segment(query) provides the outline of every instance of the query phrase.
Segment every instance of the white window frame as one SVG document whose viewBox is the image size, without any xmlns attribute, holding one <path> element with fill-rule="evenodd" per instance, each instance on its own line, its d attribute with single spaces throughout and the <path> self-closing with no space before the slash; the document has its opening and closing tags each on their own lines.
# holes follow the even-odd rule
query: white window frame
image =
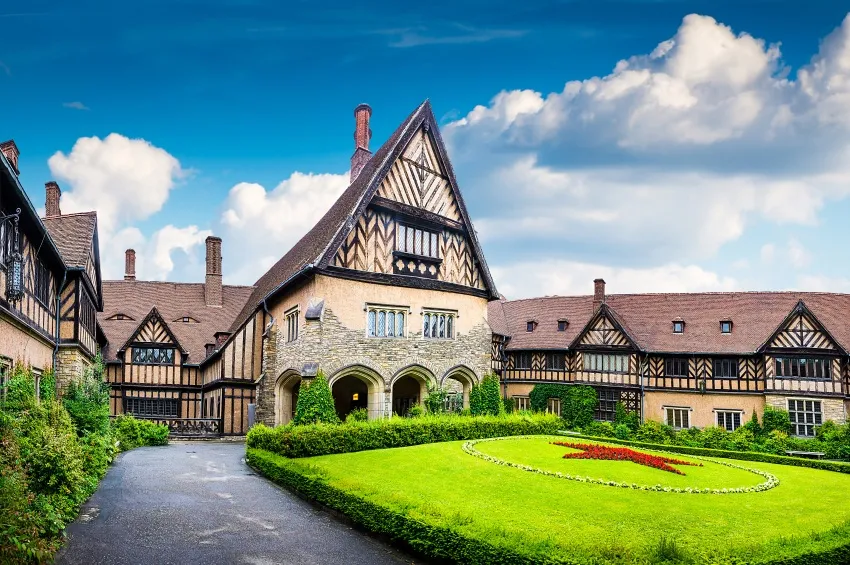
<svg viewBox="0 0 850 565">
<path fill-rule="evenodd" d="M 531 409 L 530 402 L 530 397 L 526 395 L 514 395 L 512 397 L 516 411 L 529 410 Z"/>
<path fill-rule="evenodd" d="M 794 435 L 798 437 L 811 438 L 815 437 L 815 428 L 823 424 L 824 420 L 823 403 L 823 399 L 807 398 L 786 398 L 786 407 L 790 417 Z M 797 410 L 796 405 L 799 401 L 803 403 L 803 410 Z M 791 402 L 795 402 L 795 408 L 793 411 L 791 408 Z M 803 415 L 803 422 L 799 422 L 799 414 Z M 808 421 L 807 414 L 812 414 L 811 422 Z M 812 408 L 810 411 L 808 403 L 812 403 Z M 805 433 L 800 434 L 801 426 Z M 816 403 L 818 410 L 814 409 Z M 808 433 L 810 429 L 811 433 Z"/>
<path fill-rule="evenodd" d="M 298 340 L 300 311 L 298 306 L 294 306 L 284 313 L 284 317 L 286 324 L 286 342 L 289 343 Z"/>
<path fill-rule="evenodd" d="M 432 260 L 440 260 L 440 242 L 441 236 L 440 232 L 401 222 L 397 224 L 396 247 L 396 251 L 425 258 Z"/>
<path fill-rule="evenodd" d="M 731 432 L 741 427 L 744 423 L 744 411 L 739 409 L 714 409 L 715 417 L 715 425 Z M 727 416 L 731 416 L 731 430 L 727 423 L 726 418 Z M 738 417 L 737 425 L 735 425 L 735 418 L 736 414 Z M 723 416 L 723 420 L 721 423 L 721 413 Z"/>
<path fill-rule="evenodd" d="M 595 372 L 626 374 L 629 372 L 630 360 L 630 354 L 594 353 L 582 353 L 582 366 L 584 371 Z"/>
<path fill-rule="evenodd" d="M 365 306 L 366 316 L 366 323 L 365 334 L 367 338 L 374 339 L 401 339 L 406 338 L 409 325 L 410 314 L 410 310 L 409 306 L 390 305 L 370 303 Z M 401 316 L 401 332 L 399 333 L 399 316 Z M 390 320 L 392 320 L 392 328 L 390 328 Z"/>
<path fill-rule="evenodd" d="M 12 360 L 8 358 L 0 356 L 0 401 L 5 400 L 7 391 L 7 387 L 12 371 Z"/>
<path fill-rule="evenodd" d="M 432 340 L 450 340 L 455 339 L 457 332 L 457 324 L 458 312 L 453 310 L 449 310 L 434 308 L 423 308 L 421 312 L 422 318 L 421 329 L 422 327 L 422 338 Z M 426 332 L 425 326 L 426 320 L 429 322 L 430 331 Z"/>
<path fill-rule="evenodd" d="M 677 430 L 689 429 L 691 426 L 692 417 L 691 419 L 692 408 L 680 406 L 662 406 L 662 410 L 664 411 L 664 420 L 665 424 L 670 426 Z M 676 413 L 679 413 L 679 424 L 677 427 L 675 420 Z M 671 414 L 673 417 L 673 422 L 671 423 L 670 418 Z M 686 418 L 688 422 L 684 422 Z"/>
<path fill-rule="evenodd" d="M 549 398 L 547 401 L 547 408 L 546 412 L 550 414 L 554 414 L 560 417 L 561 415 L 561 398 Z"/>
</svg>

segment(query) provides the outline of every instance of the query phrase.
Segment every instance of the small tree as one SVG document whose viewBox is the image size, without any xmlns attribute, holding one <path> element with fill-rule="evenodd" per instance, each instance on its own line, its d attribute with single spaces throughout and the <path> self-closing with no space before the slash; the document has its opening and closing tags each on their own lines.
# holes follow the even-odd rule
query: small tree
<svg viewBox="0 0 850 565">
<path fill-rule="evenodd" d="M 504 413 L 504 408 L 501 397 L 499 380 L 497 375 L 490 373 L 484 377 L 479 384 L 473 385 L 470 395 L 470 408 L 472 415 L 499 415 Z"/>
<path fill-rule="evenodd" d="M 628 411 L 625 406 L 620 400 L 615 405 L 615 415 L 614 422 L 615 426 L 620 425 L 624 425 L 628 427 L 631 432 L 636 431 L 640 425 L 640 418 L 636 411 Z"/>
<path fill-rule="evenodd" d="M 322 371 L 319 371 L 316 377 L 311 380 L 304 380 L 301 385 L 298 397 L 295 416 L 292 422 L 296 425 L 319 423 L 327 423 L 338 424 L 340 420 L 336 412 L 332 392 Z"/>
<path fill-rule="evenodd" d="M 425 409 L 426 409 L 428 413 L 437 414 L 445 412 L 445 405 L 449 392 L 447 388 L 432 383 L 428 383 L 427 388 L 427 395 L 424 400 Z"/>
<path fill-rule="evenodd" d="M 770 406 L 766 406 L 764 411 L 763 418 L 762 433 L 766 435 L 775 430 L 786 434 L 790 434 L 792 430 L 789 413 L 784 410 L 774 408 Z"/>
<path fill-rule="evenodd" d="M 109 429 L 109 385 L 103 381 L 104 367 L 99 354 L 92 365 L 86 369 L 82 375 L 70 381 L 62 398 L 62 403 L 70 415 L 79 436 L 83 436 L 89 433 L 106 434 Z"/>
</svg>

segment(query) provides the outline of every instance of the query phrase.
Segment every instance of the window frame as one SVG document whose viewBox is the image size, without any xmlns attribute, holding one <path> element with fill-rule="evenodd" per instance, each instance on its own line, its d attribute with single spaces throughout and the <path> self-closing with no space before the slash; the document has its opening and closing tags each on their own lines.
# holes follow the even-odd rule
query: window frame
<svg viewBox="0 0 850 565">
<path fill-rule="evenodd" d="M 164 366 L 175 366 L 177 357 L 176 348 L 172 345 L 144 345 L 140 344 L 131 346 L 131 359 L 130 364 L 135 365 Z M 154 350 L 158 350 L 164 352 L 169 352 L 165 355 L 165 359 L 170 356 L 170 362 L 138 361 L 137 351 L 141 351 L 144 350 L 150 352 Z"/>
<path fill-rule="evenodd" d="M 142 418 L 157 418 L 161 419 L 180 418 L 180 405 L 181 403 L 179 398 L 148 398 L 133 396 L 128 396 L 123 399 L 123 409 L 125 414 L 131 414 L 135 417 Z M 159 411 L 155 410 L 145 411 L 144 408 L 155 406 L 159 404 L 165 408 Z M 134 407 L 139 407 L 143 409 L 138 411 L 130 409 Z"/>
<path fill-rule="evenodd" d="M 591 353 L 582 353 L 582 370 L 590 372 L 617 374 L 628 374 L 630 367 L 630 359 L 631 355 L 627 353 Z M 623 368 L 617 368 L 624 364 L 619 361 L 625 362 Z M 606 364 L 606 358 L 611 359 Z M 589 360 L 595 361 L 588 364 Z M 613 365 L 614 369 L 610 369 Z"/>
<path fill-rule="evenodd" d="M 547 403 L 546 414 L 554 414 L 560 417 L 561 415 L 561 399 L 556 397 L 551 397 L 547 399 Z"/>
<path fill-rule="evenodd" d="M 667 405 L 661 407 L 664 412 L 664 423 L 669 426 L 677 430 L 689 429 L 691 426 L 691 414 L 693 410 L 691 407 L 675 406 L 666 406 Z M 676 426 L 676 414 L 679 413 L 679 423 L 684 425 Z M 671 423 L 669 418 L 672 414 L 673 418 L 673 423 Z"/>
<path fill-rule="evenodd" d="M 531 352 L 513 352 L 514 364 L 514 369 L 528 370 L 532 369 L 533 361 L 533 356 Z M 519 360 L 522 359 L 527 359 L 527 365 L 521 366 Z"/>
<path fill-rule="evenodd" d="M 0 401 L 4 401 L 7 394 L 7 387 L 13 368 L 12 360 L 6 357 L 0 356 Z"/>
<path fill-rule="evenodd" d="M 564 352 L 546 352 L 544 364 L 545 370 L 550 371 L 564 371 L 566 368 L 566 361 Z M 549 361 L 556 358 L 558 362 L 553 364 Z"/>
<path fill-rule="evenodd" d="M 677 378 L 689 378 L 689 364 L 690 359 L 686 357 L 667 357 L 664 361 L 664 377 Z M 674 369 L 681 370 L 684 366 L 684 373 L 673 373 L 670 369 L 672 365 Z"/>
<path fill-rule="evenodd" d="M 616 404 L 622 400 L 622 390 L 614 388 L 597 388 L 597 404 L 595 408 L 594 417 L 595 421 L 601 421 L 614 422 L 616 415 Z"/>
<path fill-rule="evenodd" d="M 720 330 L 721 334 L 727 335 L 732 333 L 733 326 L 733 322 L 730 320 L 720 320 Z M 728 325 L 728 330 L 723 328 L 726 328 Z"/>
<path fill-rule="evenodd" d="M 286 334 L 285 339 L 286 343 L 290 343 L 298 339 L 299 335 L 300 317 L 300 310 L 298 305 L 296 305 L 284 312 L 284 318 L 286 326 Z"/>
<path fill-rule="evenodd" d="M 557 323 L 557 331 L 561 332 L 565 332 L 567 328 L 568 324 L 568 320 L 558 320 Z"/>
<path fill-rule="evenodd" d="M 531 410 L 530 401 L 530 397 L 527 395 L 513 395 L 512 399 L 514 402 L 514 406 L 516 411 L 524 411 Z"/>
<path fill-rule="evenodd" d="M 744 424 L 744 411 L 739 409 L 714 409 L 715 417 L 715 425 L 725 429 L 730 432 L 733 432 Z M 726 420 L 726 416 L 731 416 L 731 429 Z M 723 422 L 721 422 L 721 415 L 723 415 Z M 735 422 L 737 415 L 737 423 Z"/>
<path fill-rule="evenodd" d="M 672 327 L 674 335 L 675 334 L 683 334 L 684 332 L 685 325 L 684 321 L 678 320 L 674 320 L 672 323 Z"/>
<path fill-rule="evenodd" d="M 448 310 L 433 308 L 423 308 L 422 313 L 422 322 L 421 326 L 423 339 L 436 340 L 452 340 L 456 338 L 457 330 L 457 321 L 458 315 L 457 311 Z M 431 322 L 435 319 L 437 320 L 436 324 L 431 323 L 429 326 L 430 330 L 426 332 L 426 322 Z"/>
<path fill-rule="evenodd" d="M 33 282 L 32 294 L 38 303 L 48 309 L 51 298 L 52 277 L 50 271 L 39 258 L 34 258 L 33 265 L 33 273 L 32 284 Z"/>
<path fill-rule="evenodd" d="M 794 436 L 804 438 L 811 438 L 815 437 L 815 429 L 824 424 L 823 399 L 801 398 L 786 398 L 786 407 L 790 417 Z M 807 421 L 806 414 L 812 414 L 811 422 Z M 797 409 L 798 403 L 801 403 L 803 407 L 802 411 Z M 805 433 L 799 434 L 801 426 Z M 812 403 L 812 408 L 808 409 L 808 403 Z M 798 421 L 802 415 L 803 422 Z M 794 404 L 794 409 L 792 409 L 792 401 Z M 816 404 L 818 410 L 814 410 Z"/>
<path fill-rule="evenodd" d="M 787 356 L 776 356 L 774 359 L 774 376 L 778 379 L 787 379 L 813 381 L 830 381 L 833 379 L 832 374 L 832 358 L 827 357 Z M 809 372 L 808 367 L 811 366 L 813 371 L 817 373 L 819 368 L 821 373 L 825 373 L 826 376 L 801 376 L 804 368 Z M 789 375 L 779 373 L 785 373 L 787 368 Z"/>
<path fill-rule="evenodd" d="M 368 303 L 365 308 L 366 314 L 366 323 L 365 334 L 368 339 L 402 339 L 406 338 L 409 330 L 410 314 L 410 310 L 409 306 L 390 305 L 374 303 Z M 401 335 L 399 335 L 398 322 L 399 316 L 401 316 Z M 390 319 L 392 319 L 392 331 L 387 331 L 391 328 L 389 327 Z M 370 321 L 373 317 L 372 326 L 370 329 Z M 379 322 L 383 326 L 379 328 Z"/>
<path fill-rule="evenodd" d="M 722 358 L 716 358 L 712 360 L 712 378 L 717 379 L 725 379 L 727 380 L 738 379 L 740 375 L 740 361 L 738 358 L 730 357 L 726 357 Z M 718 363 L 721 369 L 725 368 L 727 363 L 730 368 L 734 367 L 734 374 L 730 376 L 718 374 L 724 372 L 723 370 L 717 371 Z"/>
<path fill-rule="evenodd" d="M 395 252 L 404 254 L 432 261 L 441 261 L 440 250 L 440 241 L 442 233 L 429 228 L 425 228 L 409 223 L 399 221 L 396 225 Z M 427 241 L 427 249 L 428 253 L 425 253 L 425 234 L 428 234 Z M 419 232 L 419 252 L 417 252 L 417 232 Z"/>
<path fill-rule="evenodd" d="M 526 332 L 529 333 L 533 332 L 536 328 L 537 323 L 534 321 L 527 321 L 526 324 Z"/>
</svg>

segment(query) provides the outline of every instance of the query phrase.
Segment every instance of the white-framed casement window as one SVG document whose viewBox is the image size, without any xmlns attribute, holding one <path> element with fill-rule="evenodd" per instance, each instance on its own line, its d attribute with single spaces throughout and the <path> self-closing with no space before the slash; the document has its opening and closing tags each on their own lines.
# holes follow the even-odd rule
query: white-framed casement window
<svg viewBox="0 0 850 565">
<path fill-rule="evenodd" d="M 629 356 L 620 354 L 605 354 L 583 353 L 582 356 L 584 370 L 589 371 L 619 373 L 627 373 L 629 369 Z"/>
<path fill-rule="evenodd" d="M 286 336 L 286 342 L 292 342 L 298 338 L 299 324 L 299 310 L 297 306 L 285 312 Z"/>
<path fill-rule="evenodd" d="M 787 399 L 788 410 L 794 435 L 805 437 L 813 437 L 815 434 L 815 427 L 823 424 L 822 404 L 821 400 L 795 399 Z"/>
<path fill-rule="evenodd" d="M 11 376 L 12 363 L 10 358 L 0 357 L 0 401 L 5 400 L 7 392 L 8 383 Z"/>
<path fill-rule="evenodd" d="M 455 336 L 455 332 L 457 312 L 445 310 L 429 310 L 427 309 L 423 311 L 423 337 L 430 339 L 453 339 Z"/>
<path fill-rule="evenodd" d="M 675 429 L 686 429 L 690 427 L 690 416 L 691 408 L 687 407 L 663 407 L 665 415 L 665 423 Z"/>
<path fill-rule="evenodd" d="M 403 224 L 399 224 L 397 228 L 396 251 L 434 259 L 439 259 L 439 233 L 421 228 Z"/>
<path fill-rule="evenodd" d="M 516 410 L 519 411 L 526 410 L 530 410 L 530 396 L 513 396 L 514 405 Z"/>
<path fill-rule="evenodd" d="M 549 398 L 547 402 L 547 413 L 554 414 L 561 417 L 561 398 Z"/>
<path fill-rule="evenodd" d="M 404 306 L 367 305 L 367 336 L 371 338 L 403 338 L 406 334 L 406 321 L 409 311 L 409 307 Z"/>
<path fill-rule="evenodd" d="M 739 410 L 715 410 L 715 419 L 717 427 L 724 428 L 728 431 L 732 432 L 739 428 L 742 423 L 743 411 Z"/>
</svg>

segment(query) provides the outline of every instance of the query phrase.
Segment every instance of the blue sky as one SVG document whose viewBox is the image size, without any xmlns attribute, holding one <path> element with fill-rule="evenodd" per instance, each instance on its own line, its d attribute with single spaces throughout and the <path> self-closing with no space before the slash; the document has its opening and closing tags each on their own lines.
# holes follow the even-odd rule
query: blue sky
<svg viewBox="0 0 850 565">
<path fill-rule="evenodd" d="M 200 241 L 210 231 L 225 237 L 225 268 L 230 282 L 250 283 L 306 230 L 344 186 L 352 147 L 353 109 L 360 101 L 373 105 L 373 149 L 424 99 L 429 97 L 448 141 L 461 185 L 501 291 L 511 297 L 589 291 L 594 276 L 608 277 L 611 291 L 761 289 L 850 290 L 850 278 L 841 260 L 850 196 L 843 188 L 850 134 L 850 28 L 840 2 L 752 1 L 748 2 L 624 1 L 376 3 L 355 8 L 350 2 L 179 1 L 131 3 L 33 1 L 0 10 L 0 103 L 5 108 L 0 137 L 15 139 L 21 151 L 22 180 L 37 205 L 43 204 L 43 181 L 56 178 L 63 187 L 63 211 L 97 207 L 105 235 L 102 253 L 107 276 L 120 277 L 125 246 L 139 249 L 141 276 L 193 281 L 202 277 Z"/>
</svg>

